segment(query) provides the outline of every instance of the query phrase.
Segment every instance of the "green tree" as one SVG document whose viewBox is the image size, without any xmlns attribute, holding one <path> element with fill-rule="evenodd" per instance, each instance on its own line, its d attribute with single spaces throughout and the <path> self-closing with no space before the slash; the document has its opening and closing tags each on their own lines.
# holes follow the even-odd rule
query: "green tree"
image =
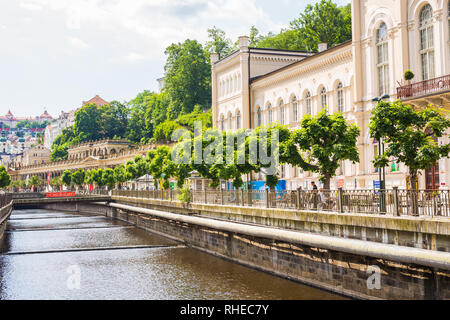
<svg viewBox="0 0 450 320">
<path fill-rule="evenodd" d="M 262 48 L 269 48 L 287 50 L 308 50 L 309 49 L 305 43 L 300 30 L 292 29 L 283 29 L 279 34 L 273 35 L 275 34 L 270 34 L 258 41 L 257 47 Z"/>
<path fill-rule="evenodd" d="M 129 109 L 123 104 L 117 101 L 112 101 L 111 103 L 100 107 L 100 118 L 99 123 L 100 125 L 99 130 L 101 135 L 100 138 L 109 138 L 111 139 L 115 137 L 124 138 L 128 135 L 128 115 Z"/>
<path fill-rule="evenodd" d="M 32 176 L 29 180 L 29 185 L 30 185 L 37 188 L 38 187 L 42 185 L 42 179 L 38 176 Z"/>
<path fill-rule="evenodd" d="M 3 188 L 8 187 L 11 183 L 11 178 L 6 169 L 4 165 L 0 165 L 0 188 Z"/>
<path fill-rule="evenodd" d="M 115 167 L 114 170 L 114 178 L 115 180 L 119 185 L 121 188 L 121 185 L 127 181 L 128 181 L 126 172 L 125 167 L 122 163 L 121 165 Z"/>
<path fill-rule="evenodd" d="M 69 170 L 65 170 L 62 175 L 61 178 L 62 181 L 64 185 L 68 186 L 67 187 L 71 186 L 72 182 L 73 175 L 71 171 Z"/>
<path fill-rule="evenodd" d="M 169 118 L 174 119 L 181 113 L 190 113 L 197 104 L 201 105 L 205 108 L 209 108 L 211 104 L 211 69 L 209 61 L 201 44 L 194 40 L 187 39 L 184 43 L 173 44 L 166 49 L 167 60 L 165 66 L 164 90 L 167 94 L 170 101 L 168 113 Z"/>
<path fill-rule="evenodd" d="M 56 176 L 58 177 L 54 177 L 50 179 L 50 185 L 53 187 L 60 187 L 62 185 L 62 181 L 60 176 Z"/>
<path fill-rule="evenodd" d="M 125 169 L 127 180 L 127 181 L 136 179 L 139 177 L 138 172 L 138 171 L 134 162 L 130 160 L 126 162 Z"/>
<path fill-rule="evenodd" d="M 259 44 L 264 38 L 260 33 L 258 29 L 253 25 L 252 25 L 250 29 L 249 42 L 250 47 L 258 47 Z"/>
<path fill-rule="evenodd" d="M 411 188 L 415 192 L 417 189 L 418 171 L 428 169 L 434 166 L 440 158 L 448 157 L 450 150 L 450 144 L 437 144 L 436 139 L 442 137 L 450 126 L 450 121 L 448 117 L 448 112 L 437 108 L 429 107 L 419 110 L 415 110 L 411 105 L 404 105 L 401 101 L 389 102 L 381 101 L 373 110 L 369 126 L 369 130 L 371 137 L 379 141 L 382 139 L 387 146 L 384 154 L 375 158 L 374 163 L 375 167 L 384 167 L 388 165 L 390 157 L 397 163 L 404 163 L 409 169 Z"/>
<path fill-rule="evenodd" d="M 317 50 L 318 43 L 327 43 L 329 47 L 342 43 L 352 38 L 351 21 L 351 8 L 350 4 L 346 6 L 341 7 L 329 0 L 322 0 L 313 5 L 309 4 L 299 18 L 294 20 L 290 23 L 291 29 L 299 31 L 303 41 L 304 41 L 304 49 L 311 51 Z"/>
<path fill-rule="evenodd" d="M 221 30 L 215 26 L 207 30 L 208 34 L 209 40 L 206 45 L 206 51 L 212 53 L 216 53 L 219 55 L 219 59 L 221 59 L 232 53 L 234 49 L 232 46 L 231 40 L 226 37 L 225 31 Z"/>
<path fill-rule="evenodd" d="M 73 173 L 71 177 L 72 183 L 78 186 L 78 187 L 82 187 L 83 183 L 84 184 L 86 173 L 83 169 L 79 169 Z"/>
<path fill-rule="evenodd" d="M 105 170 L 101 168 L 97 169 L 99 170 L 92 170 L 92 178 L 99 188 L 103 188 L 106 184 L 106 180 L 105 182 L 103 175 Z"/>
<path fill-rule="evenodd" d="M 337 113 L 329 115 L 325 108 L 318 115 L 314 117 L 306 115 L 301 122 L 301 128 L 293 132 L 290 140 L 282 151 L 282 158 L 281 162 L 288 163 L 294 166 L 300 167 L 304 170 L 319 173 L 319 178 L 324 184 L 324 189 L 330 189 L 330 184 L 331 178 L 335 176 L 336 172 L 342 161 L 349 160 L 355 163 L 359 162 L 359 154 L 357 146 L 357 140 L 360 134 L 360 129 L 354 124 L 348 124 L 341 113 Z"/>
<path fill-rule="evenodd" d="M 116 182 L 115 177 L 114 170 L 110 168 L 106 168 L 102 173 L 102 184 L 108 186 L 108 188 L 109 190 L 114 189 L 115 184 Z"/>
<path fill-rule="evenodd" d="M 79 109 L 75 114 L 74 135 L 78 138 L 80 142 L 91 140 L 97 140 L 101 138 L 101 131 L 98 129 L 101 129 L 101 111 L 99 107 L 95 104 L 87 104 Z"/>
</svg>

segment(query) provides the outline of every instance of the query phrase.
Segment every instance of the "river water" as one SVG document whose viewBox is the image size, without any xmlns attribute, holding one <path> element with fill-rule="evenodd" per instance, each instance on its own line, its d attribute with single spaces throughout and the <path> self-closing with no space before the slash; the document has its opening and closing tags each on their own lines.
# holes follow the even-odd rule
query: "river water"
<svg viewBox="0 0 450 320">
<path fill-rule="evenodd" d="M 4 239 L 0 246 L 0 300 L 15 299 L 132 299 L 202 300 L 207 299 L 232 300 L 246 299 L 255 300 L 262 299 L 266 300 L 343 299 L 336 295 L 277 277 L 188 248 L 173 241 L 147 232 L 125 223 L 101 216 L 69 213 L 32 209 L 34 210 L 16 210 L 12 213 Z"/>
</svg>

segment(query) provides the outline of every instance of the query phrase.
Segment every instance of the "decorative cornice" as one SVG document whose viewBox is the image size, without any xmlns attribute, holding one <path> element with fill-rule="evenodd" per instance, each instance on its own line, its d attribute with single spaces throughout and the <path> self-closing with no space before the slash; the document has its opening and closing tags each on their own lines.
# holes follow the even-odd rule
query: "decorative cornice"
<svg viewBox="0 0 450 320">
<path fill-rule="evenodd" d="M 317 58 L 313 57 L 300 61 L 294 65 L 288 66 L 281 71 L 270 74 L 254 80 L 251 85 L 253 89 L 259 88 L 278 83 L 282 81 L 288 80 L 303 74 L 312 72 L 318 70 L 323 70 L 327 68 L 327 66 L 352 59 L 352 47 L 350 43 L 336 52 L 331 52 L 325 55 L 318 56 Z"/>
</svg>

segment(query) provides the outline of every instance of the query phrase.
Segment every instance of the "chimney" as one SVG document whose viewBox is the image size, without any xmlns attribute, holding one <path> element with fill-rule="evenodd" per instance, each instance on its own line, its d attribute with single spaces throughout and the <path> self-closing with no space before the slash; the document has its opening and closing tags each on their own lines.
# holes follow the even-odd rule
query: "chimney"
<svg viewBox="0 0 450 320">
<path fill-rule="evenodd" d="M 318 51 L 319 53 L 324 51 L 328 49 L 328 44 L 326 43 L 319 43 L 318 46 Z"/>
<path fill-rule="evenodd" d="M 219 54 L 217 53 L 210 53 L 210 57 L 211 65 L 215 63 L 219 60 Z"/>
<path fill-rule="evenodd" d="M 240 51 L 247 51 L 247 50 L 249 46 L 250 40 L 248 36 L 240 36 L 239 39 L 239 47 Z"/>
</svg>

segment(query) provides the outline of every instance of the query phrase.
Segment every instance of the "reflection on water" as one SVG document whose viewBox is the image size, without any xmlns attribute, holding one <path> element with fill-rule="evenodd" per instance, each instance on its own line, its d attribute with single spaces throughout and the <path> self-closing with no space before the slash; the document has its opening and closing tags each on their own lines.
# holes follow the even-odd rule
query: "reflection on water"
<svg viewBox="0 0 450 320">
<path fill-rule="evenodd" d="M 6 237 L 6 251 L 31 251 L 53 249 L 145 245 L 168 245 L 163 248 L 128 249 L 10 255 L 0 255 L 0 299 L 234 299 L 340 299 L 340 297 L 211 256 L 189 248 L 179 246 L 172 241 L 134 228 L 119 228 L 111 223 L 112 228 L 41 231 L 32 229 L 40 225 L 37 219 L 27 221 L 27 227 L 33 231 L 9 232 Z M 70 275 L 67 270 L 71 265 L 80 269 L 80 288 L 70 290 L 67 285 Z M 47 213 L 42 210 L 34 213 Z M 55 220 L 65 219 L 58 216 Z"/>
</svg>

